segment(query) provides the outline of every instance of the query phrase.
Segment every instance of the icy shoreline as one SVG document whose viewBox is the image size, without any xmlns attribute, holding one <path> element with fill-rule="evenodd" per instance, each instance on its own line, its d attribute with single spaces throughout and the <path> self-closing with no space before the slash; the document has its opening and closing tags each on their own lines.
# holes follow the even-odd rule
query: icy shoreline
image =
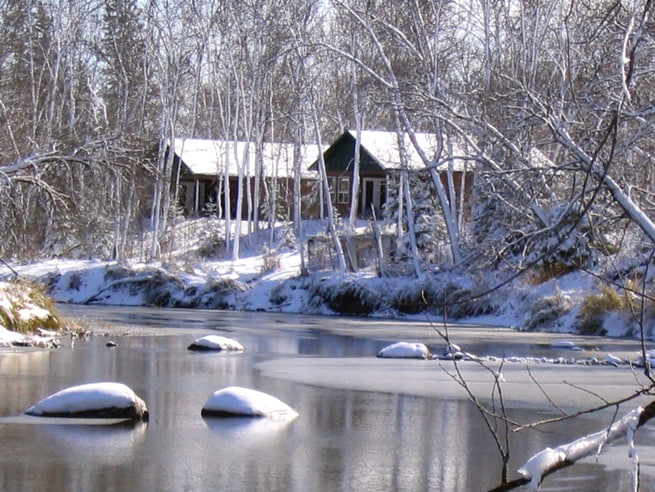
<svg viewBox="0 0 655 492">
<path fill-rule="evenodd" d="M 405 277 L 379 278 L 370 273 L 344 274 L 333 272 L 316 272 L 305 277 L 299 276 L 298 256 L 294 251 L 279 255 L 279 267 L 272 271 L 261 272 L 261 256 L 234 262 L 208 262 L 184 270 L 165 264 L 140 264 L 126 265 L 96 260 L 52 260 L 16 266 L 12 269 L 22 277 L 45 285 L 49 295 L 58 303 L 128 306 L 146 306 L 276 312 L 296 314 L 353 315 L 380 319 L 443 320 L 443 313 L 438 309 L 430 308 L 430 302 L 453 302 L 448 312 L 449 321 L 468 322 L 493 326 L 509 326 L 527 330 L 575 333 L 576 308 L 581 297 L 592 290 L 591 279 L 580 274 L 571 275 L 536 286 L 513 284 L 482 299 L 476 299 L 475 292 L 484 288 L 473 279 L 450 273 L 437 274 L 419 279 Z M 537 300 L 551 296 L 554 292 L 566 298 L 571 307 L 566 313 L 545 313 L 534 307 Z M 625 336 L 625 325 L 617 318 L 615 325 L 607 330 L 607 336 Z M 14 273 L 0 266 L 0 278 L 8 278 Z M 474 299 L 468 303 L 459 301 L 468 297 Z M 434 299 L 426 301 L 428 294 Z"/>
</svg>

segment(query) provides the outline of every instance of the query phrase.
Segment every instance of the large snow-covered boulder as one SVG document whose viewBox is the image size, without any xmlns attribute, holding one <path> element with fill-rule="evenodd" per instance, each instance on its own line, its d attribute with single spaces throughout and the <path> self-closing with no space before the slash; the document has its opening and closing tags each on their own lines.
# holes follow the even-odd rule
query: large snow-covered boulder
<svg viewBox="0 0 655 492">
<path fill-rule="evenodd" d="M 101 382 L 70 387 L 62 390 L 42 400 L 25 411 L 27 415 L 46 417 L 91 418 L 123 418 L 142 421 L 147 421 L 149 414 L 145 403 L 126 385 L 114 382 Z"/>
<path fill-rule="evenodd" d="M 384 358 L 406 358 L 429 359 L 431 356 L 430 352 L 427 346 L 421 343 L 402 342 L 398 342 L 387 346 L 378 352 L 377 357 Z"/>
<path fill-rule="evenodd" d="M 259 391 L 247 388 L 232 386 L 214 392 L 208 399 L 201 411 L 201 416 L 226 417 L 262 417 L 285 420 L 290 420 L 298 416 L 297 412 L 285 403 L 270 395 Z"/>
<path fill-rule="evenodd" d="M 227 351 L 242 352 L 245 348 L 237 341 L 226 337 L 215 335 L 209 335 L 196 339 L 188 348 L 189 350 L 200 351 Z"/>
</svg>

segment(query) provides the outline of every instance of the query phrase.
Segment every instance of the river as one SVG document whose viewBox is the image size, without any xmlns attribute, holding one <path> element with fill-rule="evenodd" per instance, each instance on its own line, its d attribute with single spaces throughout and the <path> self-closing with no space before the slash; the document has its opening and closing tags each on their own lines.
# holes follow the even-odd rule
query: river
<svg viewBox="0 0 655 492">
<path fill-rule="evenodd" d="M 61 306 L 63 315 L 84 318 L 96 335 L 85 339 L 66 339 L 57 350 L 0 351 L 0 491 L 418 491 L 485 490 L 500 483 L 500 462 L 495 444 L 477 409 L 458 391 L 442 365 L 434 361 L 382 360 L 374 356 L 387 343 L 402 339 L 427 342 L 435 351 L 444 343 L 427 323 L 256 313 L 135 308 Z M 77 425 L 43 420 L 41 425 L 19 417 L 27 407 L 64 387 L 97 381 L 119 381 L 131 387 L 149 405 L 150 421 L 140 425 Z M 294 408 L 301 416 L 289 423 L 247 419 L 204 419 L 199 412 L 211 392 L 229 385 L 246 386 L 272 394 Z M 628 490 L 633 480 L 625 442 L 614 446 L 596 462 L 592 458 L 546 479 L 541 490 Z M 476 327 L 451 327 L 450 331 L 474 353 L 554 355 L 548 344 L 552 336 Z M 511 436 L 510 475 L 536 451 L 603 428 L 608 419 L 607 412 Z M 560 383 L 580 370 L 586 382 L 618 391 L 635 383 L 627 369 L 572 366 L 544 376 L 561 382 L 551 386 L 572 394 L 582 393 Z M 531 381 L 508 391 L 507 405 L 512 419 L 523 422 L 555 415 L 555 410 L 525 392 L 536 385 Z M 212 333 L 237 339 L 247 348 L 243 354 L 197 353 L 186 349 L 195 338 Z M 642 459 L 642 490 L 653 490 L 653 432 L 647 427 L 639 432 L 637 445 Z M 594 350 L 629 353 L 637 349 L 633 341 L 583 339 Z M 489 395 L 488 386 L 472 372 L 473 387 L 485 400 Z M 526 370 L 523 366 L 503 369 L 509 380 L 517 381 Z M 566 397 L 573 407 L 585 401 Z M 113 349 L 106 346 L 110 339 L 118 344 Z"/>
</svg>

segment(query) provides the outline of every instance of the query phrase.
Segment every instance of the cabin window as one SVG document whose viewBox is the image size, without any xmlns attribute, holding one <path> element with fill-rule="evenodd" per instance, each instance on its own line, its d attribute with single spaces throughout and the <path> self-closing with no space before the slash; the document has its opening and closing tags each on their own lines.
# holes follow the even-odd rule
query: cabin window
<svg viewBox="0 0 655 492">
<path fill-rule="evenodd" d="M 350 199 L 350 178 L 347 176 L 340 176 L 338 179 L 337 200 L 337 203 L 348 203 Z"/>
</svg>

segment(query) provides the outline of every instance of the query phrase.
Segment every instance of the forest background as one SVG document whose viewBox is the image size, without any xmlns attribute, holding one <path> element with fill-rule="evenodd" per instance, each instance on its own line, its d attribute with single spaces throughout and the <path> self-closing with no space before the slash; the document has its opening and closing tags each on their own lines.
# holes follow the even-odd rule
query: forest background
<svg viewBox="0 0 655 492">
<path fill-rule="evenodd" d="M 397 207 L 384 218 L 395 223 L 402 260 L 413 277 L 447 269 L 479 276 L 479 272 L 495 272 L 474 294 L 477 298 L 522 275 L 534 284 L 577 271 L 603 280 L 605 287 L 592 301 L 629 311 L 636 331 L 655 315 L 651 284 L 654 234 L 653 113 L 655 28 L 651 1 L 627 1 L 409 0 L 405 2 L 260 0 L 231 1 L 0 0 L 0 187 L 4 202 L 0 212 L 0 257 L 9 262 L 31 261 L 59 255 L 126 261 L 138 250 L 148 262 L 161 259 L 179 217 L 171 162 L 163 143 L 181 137 L 264 142 L 327 143 L 345 128 L 434 133 L 442 144 L 435 154 L 418 148 L 431 178 L 427 187 L 407 185 Z M 453 161 L 447 144 L 455 140 L 466 143 L 466 158 L 475 168 L 475 204 L 465 219 L 436 175 L 436 165 Z M 287 220 L 285 244 L 304 245 L 298 188 L 291 217 L 278 217 L 263 199 L 261 217 Z M 233 260 L 239 256 L 238 228 L 216 229 Z M 333 237 L 355 226 L 354 216 L 339 219 L 328 213 L 327 226 Z M 554 295 L 552 312 L 567 310 L 566 302 Z M 248 227 L 257 230 L 260 226 L 252 210 L 248 212 Z M 339 270 L 347 267 L 335 238 Z M 596 318 L 586 331 L 598 334 L 602 325 Z M 278 247 L 281 238 L 271 233 L 268 248 Z M 536 148 L 544 158 L 537 162 L 531 157 Z"/>
</svg>

